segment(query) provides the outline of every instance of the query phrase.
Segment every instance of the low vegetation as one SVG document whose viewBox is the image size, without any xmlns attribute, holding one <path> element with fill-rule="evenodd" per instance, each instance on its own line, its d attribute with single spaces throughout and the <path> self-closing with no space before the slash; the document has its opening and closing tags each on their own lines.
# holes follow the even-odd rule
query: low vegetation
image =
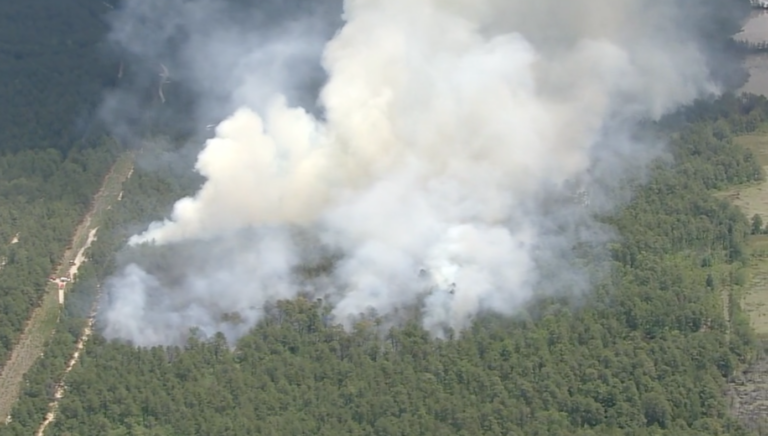
<svg viewBox="0 0 768 436">
<path fill-rule="evenodd" d="M 33 309 L 38 306 L 45 293 L 48 280 L 69 244 L 73 231 L 88 209 L 90 201 L 115 158 L 116 147 L 105 146 L 97 149 L 72 150 L 67 157 L 53 150 L 23 152 L 14 155 L 0 156 L 0 241 L 10 241 L 18 237 L 18 243 L 0 245 L 0 256 L 5 262 L 0 274 L 0 305 L 4 316 L 0 318 L 0 363 L 6 361 L 25 327 Z"/>
<path fill-rule="evenodd" d="M 745 272 L 748 276 L 749 284 L 746 288 L 743 297 L 743 304 L 757 335 L 768 340 L 768 237 L 763 216 L 768 220 L 768 183 L 760 181 L 731 187 L 717 194 L 718 197 L 727 199 L 741 209 L 746 216 L 750 217 L 752 236 L 750 242 L 752 257 Z M 763 126 L 755 132 L 734 138 L 734 142 L 751 151 L 757 158 L 764 170 L 768 169 L 768 128 Z"/>
<path fill-rule="evenodd" d="M 716 197 L 726 199 L 738 207 L 750 220 L 751 228 L 748 242 L 750 257 L 743 270 L 739 271 L 741 281 L 745 283 L 734 296 L 742 305 L 757 338 L 761 340 L 764 347 L 768 340 L 768 229 L 764 220 L 768 217 L 768 181 L 762 180 L 735 186 L 716 193 Z M 768 434 L 768 374 L 768 359 L 760 349 L 760 354 L 753 362 L 732 377 L 729 396 L 733 412 L 746 426 L 760 434 Z M 757 159 L 765 172 L 768 167 L 768 126 L 763 124 L 754 131 L 734 137 L 733 142 L 750 151 Z"/>
</svg>

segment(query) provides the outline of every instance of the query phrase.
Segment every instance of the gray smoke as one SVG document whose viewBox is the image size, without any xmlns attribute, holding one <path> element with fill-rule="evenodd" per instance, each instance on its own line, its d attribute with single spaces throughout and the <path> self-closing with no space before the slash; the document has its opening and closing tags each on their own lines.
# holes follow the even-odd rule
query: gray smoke
<svg viewBox="0 0 768 436">
<path fill-rule="evenodd" d="M 419 307 L 424 327 L 439 337 L 448 328 L 461 331 L 482 311 L 513 315 L 539 294 L 573 295 L 590 289 L 590 270 L 580 263 L 615 235 L 592 217 L 619 204 L 612 187 L 641 172 L 663 149 L 632 137 L 632 129 L 640 119 L 656 118 L 700 96 L 715 92 L 701 48 L 673 2 L 594 0 L 349 0 L 344 3 L 344 27 L 322 48 L 322 65 L 329 78 L 320 92 L 321 119 L 286 100 L 308 73 L 300 70 L 261 75 L 267 65 L 279 65 L 282 54 L 325 43 L 320 33 L 304 32 L 293 22 L 277 27 L 265 44 L 210 10 L 212 2 L 186 1 L 176 20 L 202 23 L 181 45 L 186 73 L 215 108 L 237 106 L 198 156 L 196 170 L 207 180 L 195 195 L 177 202 L 169 219 L 155 223 L 129 241 L 139 252 L 174 250 L 162 263 L 136 261 L 110 280 L 103 310 L 104 335 L 143 345 L 175 343 L 193 326 L 208 334 L 223 330 L 233 340 L 257 323 L 268 303 L 306 293 L 331 303 L 334 320 L 346 325 L 370 311 L 393 322 L 408 308 Z M 138 1 L 123 12 L 123 26 L 130 25 L 135 11 L 150 4 Z M 152 35 L 163 48 L 164 33 Z M 143 50 L 148 42 L 138 41 L 135 51 Z"/>
<path fill-rule="evenodd" d="M 107 40 L 114 56 L 120 61 L 118 88 L 108 93 L 101 107 L 101 116 L 115 135 L 137 141 L 137 131 L 159 124 L 165 129 L 204 132 L 205 125 L 222 120 L 243 104 L 259 109 L 277 89 L 284 90 L 291 103 L 313 108 L 317 89 L 324 79 L 324 73 L 319 64 L 323 47 L 340 23 L 341 0 L 318 2 L 303 0 L 260 0 L 256 6 L 249 0 L 129 0 L 108 16 L 112 28 Z"/>
</svg>

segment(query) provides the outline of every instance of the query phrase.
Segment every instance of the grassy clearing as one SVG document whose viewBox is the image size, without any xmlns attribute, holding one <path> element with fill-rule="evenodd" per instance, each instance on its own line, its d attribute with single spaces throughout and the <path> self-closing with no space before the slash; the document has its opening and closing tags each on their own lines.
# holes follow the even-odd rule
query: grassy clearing
<svg viewBox="0 0 768 436">
<path fill-rule="evenodd" d="M 747 269 L 749 283 L 745 290 L 742 303 L 744 310 L 749 314 L 751 322 L 756 334 L 763 339 L 768 339 L 768 235 L 760 235 L 752 237 L 750 245 L 753 255 L 752 261 Z M 742 185 L 716 194 L 719 198 L 726 198 L 741 209 L 750 218 L 755 214 L 761 215 L 764 219 L 768 219 L 768 181 Z M 751 150 L 757 157 L 768 174 L 768 126 L 764 126 L 756 132 L 735 138 L 734 141 Z"/>
<path fill-rule="evenodd" d="M 60 313 L 57 284 L 49 282 L 45 294 L 39 307 L 33 311 L 26 328 L 10 357 L 0 372 L 0 420 L 5 420 L 9 415 L 21 389 L 23 377 L 43 351 L 46 340 L 50 337 L 57 325 Z M 76 229 L 70 246 L 65 252 L 55 271 L 57 278 L 66 275 L 70 267 L 70 261 L 74 261 L 79 251 L 88 244 L 89 233 L 101 224 L 107 210 L 118 200 L 124 181 L 130 176 L 133 166 L 133 156 L 125 153 L 115 164 L 105 178 L 101 188 L 94 198 L 91 209 L 86 215 Z"/>
</svg>

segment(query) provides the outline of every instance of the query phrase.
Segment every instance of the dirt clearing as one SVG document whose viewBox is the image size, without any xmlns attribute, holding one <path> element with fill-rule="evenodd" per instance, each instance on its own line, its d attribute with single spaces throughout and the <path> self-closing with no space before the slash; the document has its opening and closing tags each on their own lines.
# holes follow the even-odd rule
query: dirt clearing
<svg viewBox="0 0 768 436">
<path fill-rule="evenodd" d="M 19 233 L 16 233 L 15 235 L 9 243 L 9 245 L 13 245 L 18 243 L 19 241 Z M 8 259 L 5 257 L 0 257 L 0 272 L 6 264 Z"/>
</svg>

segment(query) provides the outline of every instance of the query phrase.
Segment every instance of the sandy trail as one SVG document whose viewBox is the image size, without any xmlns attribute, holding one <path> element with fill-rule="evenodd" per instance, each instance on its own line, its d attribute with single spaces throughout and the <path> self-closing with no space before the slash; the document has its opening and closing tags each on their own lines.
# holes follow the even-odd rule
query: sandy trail
<svg viewBox="0 0 768 436">
<path fill-rule="evenodd" d="M 76 349 L 68 362 L 61 381 L 55 388 L 54 397 L 53 401 L 49 405 L 49 409 L 45 419 L 35 434 L 38 436 L 43 436 L 47 427 L 54 421 L 58 407 L 59 401 L 63 398 L 66 388 L 65 380 L 67 375 L 77 363 L 86 343 L 92 334 L 95 317 L 95 305 L 88 319 L 87 324 L 82 333 L 76 345 Z"/>
<path fill-rule="evenodd" d="M 12 240 L 10 241 L 9 245 L 17 244 L 19 241 L 19 233 L 16 233 Z M 5 266 L 7 262 L 7 258 L 5 257 L 0 257 L 0 270 L 2 270 L 4 266 Z"/>
</svg>

